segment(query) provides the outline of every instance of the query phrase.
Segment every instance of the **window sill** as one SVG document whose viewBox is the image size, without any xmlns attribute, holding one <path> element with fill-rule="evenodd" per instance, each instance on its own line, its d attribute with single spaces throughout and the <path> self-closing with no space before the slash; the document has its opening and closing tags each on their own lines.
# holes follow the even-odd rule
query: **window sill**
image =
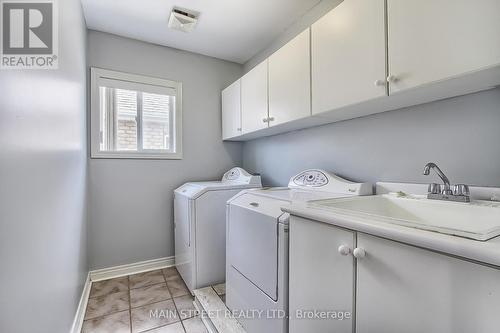
<svg viewBox="0 0 500 333">
<path fill-rule="evenodd" d="M 182 160 L 182 153 L 152 153 L 130 152 L 95 152 L 91 154 L 91 159 L 146 159 L 150 160 L 154 159 L 171 160 Z"/>
</svg>

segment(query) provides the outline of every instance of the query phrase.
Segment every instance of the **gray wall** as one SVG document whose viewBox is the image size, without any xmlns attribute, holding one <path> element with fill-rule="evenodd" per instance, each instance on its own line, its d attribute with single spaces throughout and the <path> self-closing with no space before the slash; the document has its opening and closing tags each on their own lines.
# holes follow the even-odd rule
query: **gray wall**
<svg viewBox="0 0 500 333">
<path fill-rule="evenodd" d="M 95 31 L 89 31 L 89 64 L 93 66 L 171 79 L 183 82 L 183 148 L 184 158 L 180 160 L 128 160 L 90 159 L 89 261 L 91 269 L 106 267 L 174 255 L 173 238 L 173 190 L 186 181 L 205 180 L 219 178 L 230 167 L 241 164 L 241 143 L 221 143 L 221 108 L 220 91 L 241 76 L 243 66 L 217 59 L 133 40 Z"/>
<path fill-rule="evenodd" d="M 430 178 L 422 175 L 423 166 L 430 161 L 436 162 L 450 178 L 452 182 L 488 186 L 500 186 L 500 88 L 492 90 L 356 119 L 288 133 L 272 137 L 246 142 L 243 149 L 244 167 L 250 171 L 262 173 L 264 182 L 268 185 L 285 185 L 290 177 L 302 169 L 311 168 L 321 168 L 333 171 L 342 176 L 359 181 L 391 181 L 428 183 L 439 179 L 434 175 Z"/>
<path fill-rule="evenodd" d="M 80 1 L 76 0 L 59 1 L 59 70 L 11 70 L 0 71 L 0 273 L 0 332 L 38 332 L 67 333 L 70 329 L 88 270 L 86 254 L 86 150 L 85 63 L 86 31 L 83 19 Z"/>
</svg>

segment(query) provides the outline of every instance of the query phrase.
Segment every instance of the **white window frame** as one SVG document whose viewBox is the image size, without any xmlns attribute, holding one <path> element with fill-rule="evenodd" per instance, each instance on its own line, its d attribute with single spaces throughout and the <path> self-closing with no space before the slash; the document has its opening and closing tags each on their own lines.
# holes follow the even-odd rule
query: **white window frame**
<svg viewBox="0 0 500 333">
<path fill-rule="evenodd" d="M 92 67 L 91 70 L 91 83 L 90 128 L 91 158 L 124 159 L 182 159 L 182 83 L 165 79 L 134 74 Z M 173 146 L 176 151 L 156 150 L 118 151 L 100 151 L 100 114 L 99 83 L 107 80 L 111 80 L 120 81 L 119 84 L 132 90 L 145 91 L 138 88 L 141 84 L 149 87 L 147 92 L 161 93 L 167 91 L 168 94 L 175 96 L 175 108 L 174 112 L 169 119 L 173 119 L 173 123 L 171 127 L 174 131 Z M 143 125 L 138 122 L 138 136 L 139 134 L 139 126 Z M 139 145 L 139 136 L 138 138 L 138 147 Z"/>
</svg>

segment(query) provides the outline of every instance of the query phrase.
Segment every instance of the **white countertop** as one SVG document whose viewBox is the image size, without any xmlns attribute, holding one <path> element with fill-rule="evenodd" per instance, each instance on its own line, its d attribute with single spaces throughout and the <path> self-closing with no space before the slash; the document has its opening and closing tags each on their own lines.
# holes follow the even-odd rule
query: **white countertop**
<svg viewBox="0 0 500 333">
<path fill-rule="evenodd" d="M 396 241 L 471 260 L 490 265 L 496 266 L 500 268 L 500 236 L 486 241 L 478 241 L 460 237 L 446 235 L 435 232 L 417 229 L 405 226 L 397 225 L 382 221 L 370 219 L 364 216 L 359 216 L 351 214 L 334 213 L 324 209 L 313 207 L 303 202 L 295 202 L 287 207 L 283 207 L 283 211 L 293 215 L 317 221 L 360 232 Z"/>
</svg>

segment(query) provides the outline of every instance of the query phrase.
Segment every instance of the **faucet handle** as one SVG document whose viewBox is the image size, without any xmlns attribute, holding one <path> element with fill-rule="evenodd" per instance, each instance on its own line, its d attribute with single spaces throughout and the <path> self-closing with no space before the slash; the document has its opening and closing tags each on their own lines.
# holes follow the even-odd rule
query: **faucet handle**
<svg viewBox="0 0 500 333">
<path fill-rule="evenodd" d="M 440 192 L 444 195 L 453 195 L 453 190 L 452 190 L 450 185 L 445 183 L 442 189 L 442 192 Z"/>
<path fill-rule="evenodd" d="M 470 190 L 468 185 L 462 184 L 458 184 L 453 186 L 453 195 L 457 195 L 469 196 L 470 194 Z"/>
<path fill-rule="evenodd" d="M 432 194 L 437 194 L 441 193 L 441 185 L 436 183 L 430 183 L 428 187 L 428 192 Z"/>
</svg>

